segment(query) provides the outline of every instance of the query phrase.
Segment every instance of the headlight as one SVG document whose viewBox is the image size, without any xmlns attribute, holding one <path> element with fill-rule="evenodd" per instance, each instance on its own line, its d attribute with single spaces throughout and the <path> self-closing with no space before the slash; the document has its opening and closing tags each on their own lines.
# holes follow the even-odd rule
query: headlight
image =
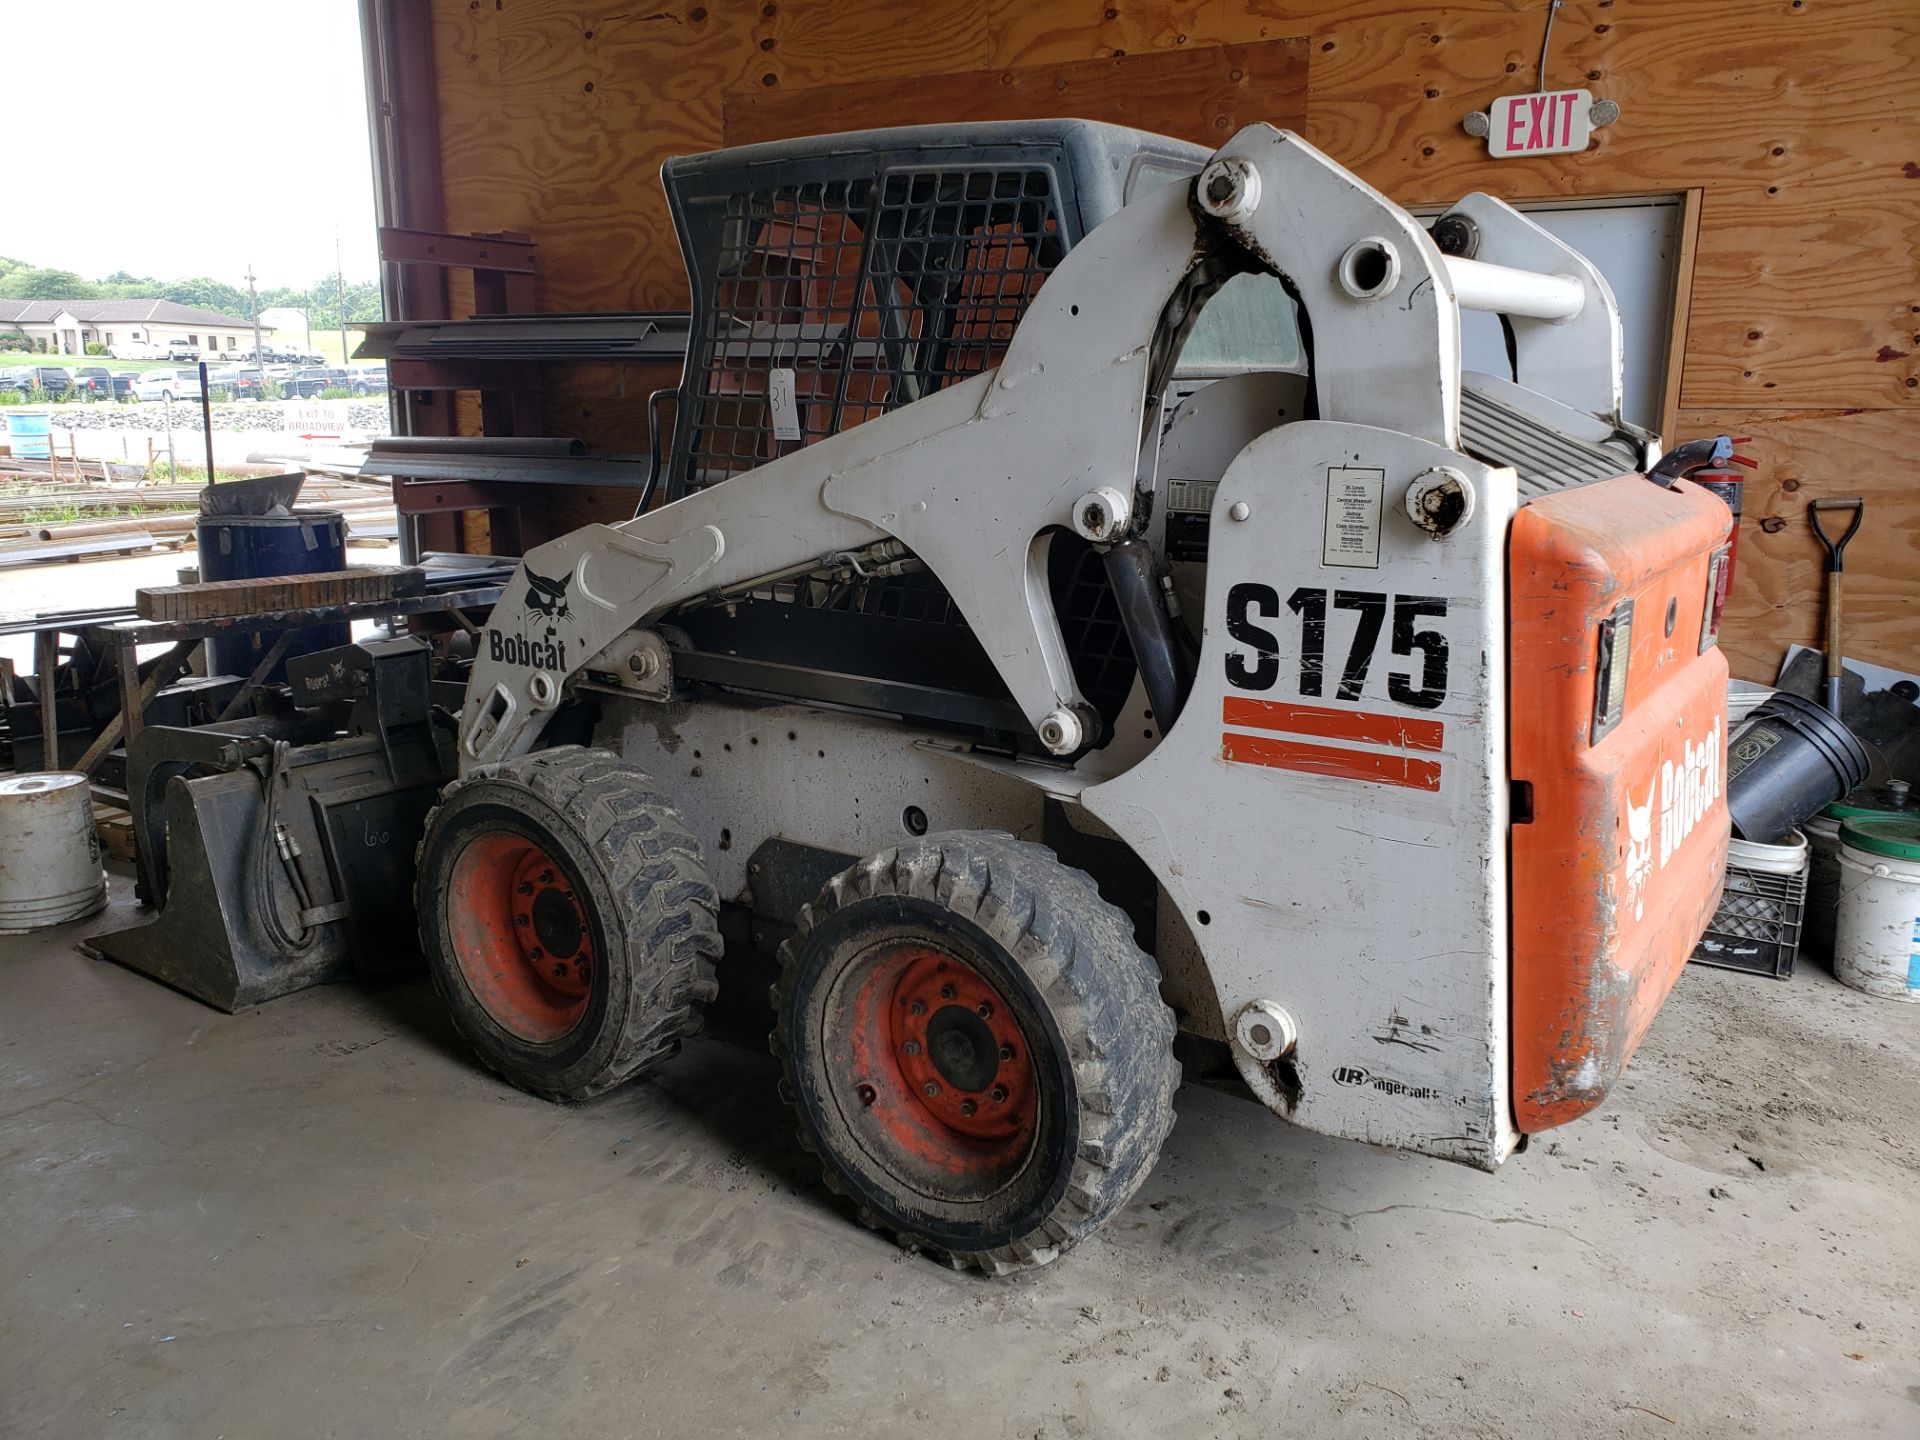
<svg viewBox="0 0 1920 1440">
<path fill-rule="evenodd" d="M 1609 617 L 1599 623 L 1595 667 L 1596 683 L 1590 744 L 1596 744 L 1618 724 L 1623 714 L 1626 697 L 1632 634 L 1633 599 L 1621 601 Z"/>
</svg>

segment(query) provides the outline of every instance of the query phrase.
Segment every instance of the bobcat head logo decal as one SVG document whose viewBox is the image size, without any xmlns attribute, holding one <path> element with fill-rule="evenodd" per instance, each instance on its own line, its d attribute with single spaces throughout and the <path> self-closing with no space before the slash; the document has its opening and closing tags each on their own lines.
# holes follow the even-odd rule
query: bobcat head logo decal
<svg viewBox="0 0 1920 1440">
<path fill-rule="evenodd" d="M 1657 779 L 1649 785 L 1647 800 L 1640 806 L 1634 807 L 1629 794 L 1626 807 L 1626 817 L 1629 842 L 1626 859 L 1626 885 L 1628 896 L 1633 901 L 1635 920 L 1640 919 L 1644 911 L 1644 890 L 1653 868 L 1652 838 L 1652 815 Z"/>
<path fill-rule="evenodd" d="M 526 573 L 529 585 L 526 597 L 526 604 L 547 620 L 570 618 L 570 610 L 566 592 L 572 576 L 570 572 L 556 580 L 543 577 L 529 569 Z"/>
</svg>

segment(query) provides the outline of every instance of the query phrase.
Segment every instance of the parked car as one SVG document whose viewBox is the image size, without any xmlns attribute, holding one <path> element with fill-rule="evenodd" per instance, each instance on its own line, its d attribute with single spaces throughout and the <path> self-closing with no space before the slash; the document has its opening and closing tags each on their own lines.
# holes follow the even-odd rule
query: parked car
<svg viewBox="0 0 1920 1440">
<path fill-rule="evenodd" d="M 31 384 L 32 369 L 21 367 L 0 370 L 0 390 L 23 391 Z"/>
<path fill-rule="evenodd" d="M 168 341 L 164 348 L 164 358 L 181 362 L 195 362 L 201 358 L 199 349 L 187 341 L 177 338 Z"/>
<path fill-rule="evenodd" d="M 210 373 L 208 383 L 217 398 L 236 400 L 259 400 L 264 398 L 266 377 L 259 367 L 232 366 Z"/>
<path fill-rule="evenodd" d="M 165 400 L 198 400 L 201 394 L 197 369 L 182 370 L 159 370 L 148 372 L 140 377 L 134 384 L 134 397 L 140 401 Z"/>
<path fill-rule="evenodd" d="M 283 392 L 290 398 L 309 399 L 316 398 L 329 388 L 348 388 L 347 371 L 337 368 L 310 368 L 297 369 L 282 381 Z"/>
<path fill-rule="evenodd" d="M 69 371 L 60 366 L 32 366 L 8 372 L 4 387 L 25 391 L 37 386 L 49 398 L 65 398 L 73 387 L 73 377 Z"/>
<path fill-rule="evenodd" d="M 281 384 L 288 397 L 308 399 L 317 397 L 329 389 L 343 389 L 358 397 L 387 392 L 388 382 L 384 367 L 321 367 L 297 370 Z"/>
<path fill-rule="evenodd" d="M 112 398 L 117 401 L 131 401 L 137 399 L 134 390 L 135 384 L 141 377 L 139 372 L 130 371 L 111 373 Z"/>
<path fill-rule="evenodd" d="M 90 400 L 103 400 L 112 398 L 113 386 L 111 374 L 103 366 L 78 367 L 73 373 L 73 384 L 76 398 Z"/>
<path fill-rule="evenodd" d="M 160 360 L 170 358 L 168 351 L 162 346 L 149 342 L 127 342 L 109 347 L 108 353 L 111 358 L 122 361 Z"/>
</svg>

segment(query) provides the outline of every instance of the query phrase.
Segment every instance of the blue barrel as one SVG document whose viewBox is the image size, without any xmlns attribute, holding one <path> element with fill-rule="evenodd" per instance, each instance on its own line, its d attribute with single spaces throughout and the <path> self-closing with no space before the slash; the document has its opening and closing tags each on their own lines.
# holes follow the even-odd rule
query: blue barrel
<svg viewBox="0 0 1920 1440">
<path fill-rule="evenodd" d="M 201 579 L 208 582 L 321 573 L 345 569 L 345 520 L 340 511 L 299 509 L 288 515 L 201 515 L 196 524 Z M 230 632 L 209 641 L 209 672 L 249 676 L 283 631 Z M 302 628 L 286 651 L 288 657 L 347 644 L 351 640 L 349 624 L 341 623 Z M 284 659 L 265 679 L 284 680 Z"/>
<path fill-rule="evenodd" d="M 18 458 L 51 458 L 50 442 L 51 416 L 48 412 L 8 410 L 6 427 L 11 454 Z"/>
</svg>

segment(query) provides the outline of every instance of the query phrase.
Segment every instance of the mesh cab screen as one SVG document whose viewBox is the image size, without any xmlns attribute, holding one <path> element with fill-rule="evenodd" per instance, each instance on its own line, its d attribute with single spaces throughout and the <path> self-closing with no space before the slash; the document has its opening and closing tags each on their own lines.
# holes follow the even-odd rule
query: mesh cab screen
<svg viewBox="0 0 1920 1440">
<path fill-rule="evenodd" d="M 706 487 L 998 364 L 1026 307 L 1070 244 L 1059 165 L 1038 161 L 987 166 L 871 166 L 874 173 L 808 180 L 681 197 L 695 280 L 695 324 L 682 391 L 684 417 L 669 494 Z"/>
</svg>

